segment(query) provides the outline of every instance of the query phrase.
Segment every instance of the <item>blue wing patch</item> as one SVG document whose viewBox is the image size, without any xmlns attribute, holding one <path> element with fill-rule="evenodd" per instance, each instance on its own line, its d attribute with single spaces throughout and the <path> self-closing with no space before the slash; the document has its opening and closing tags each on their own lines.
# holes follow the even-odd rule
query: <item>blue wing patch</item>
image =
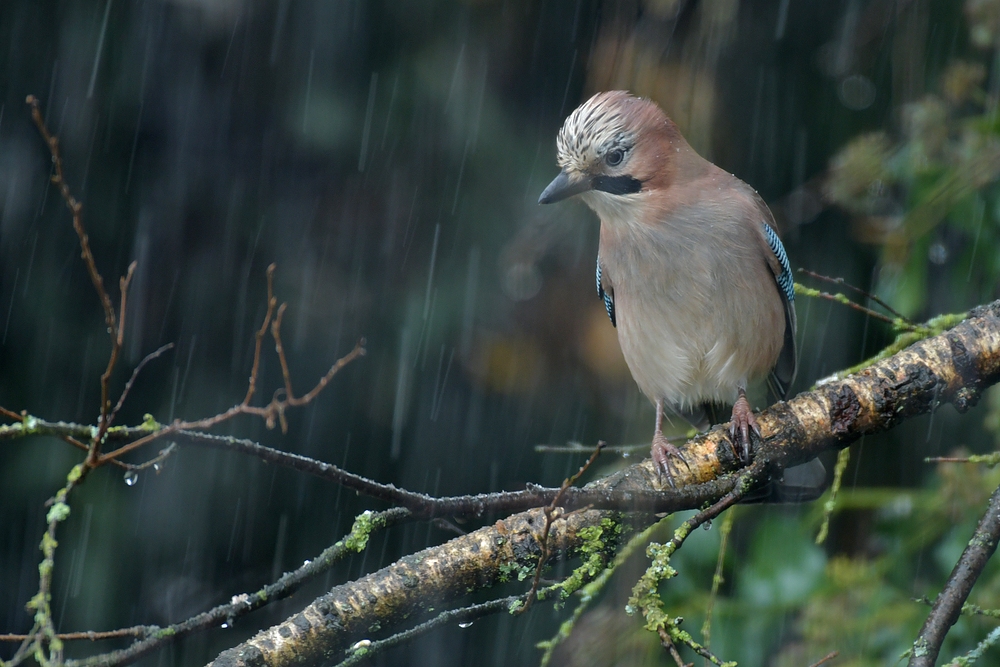
<svg viewBox="0 0 1000 667">
<path fill-rule="evenodd" d="M 795 297 L 794 290 L 794 283 L 790 266 L 785 249 L 775 231 L 767 223 L 763 223 L 764 231 L 769 247 L 774 254 L 782 268 L 781 274 L 776 277 L 776 281 L 786 298 L 788 302 L 793 302 Z"/>
<path fill-rule="evenodd" d="M 611 295 L 604 290 L 602 283 L 602 270 L 599 255 L 597 259 L 596 276 L 596 283 L 598 295 L 604 302 L 605 308 L 613 326 L 616 327 L 616 318 L 613 299 Z"/>
</svg>

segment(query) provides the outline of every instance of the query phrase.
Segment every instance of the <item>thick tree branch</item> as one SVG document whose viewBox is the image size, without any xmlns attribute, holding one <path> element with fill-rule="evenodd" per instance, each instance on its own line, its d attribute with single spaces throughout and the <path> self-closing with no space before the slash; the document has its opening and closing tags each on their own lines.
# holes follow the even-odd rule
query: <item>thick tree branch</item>
<svg viewBox="0 0 1000 667">
<path fill-rule="evenodd" d="M 349 584 L 338 586 L 283 623 L 266 630 L 247 642 L 223 653 L 211 664 L 217 667 L 232 667 L 238 665 L 294 665 L 316 664 L 325 660 L 340 660 L 349 646 L 378 632 L 377 628 L 397 628 L 412 619 L 426 615 L 440 600 L 455 600 L 473 591 L 522 574 L 530 578 L 541 553 L 541 535 L 546 522 L 543 509 L 536 509 L 507 518 L 442 545 L 405 557 L 385 568 Z M 581 545 L 580 529 L 597 524 L 611 513 L 589 510 L 569 514 L 551 526 L 547 541 L 551 554 L 566 554 Z"/>
<path fill-rule="evenodd" d="M 545 512 L 537 508 L 407 557 L 375 573 L 337 587 L 288 620 L 219 655 L 213 666 L 314 664 L 340 656 L 351 644 L 376 632 L 391 633 L 443 600 L 453 600 L 474 590 L 490 587 L 517 568 L 533 567 L 538 557 Z M 1000 380 L 1000 301 L 972 311 L 969 318 L 947 332 L 918 343 L 850 377 L 823 386 L 771 407 L 758 417 L 765 443 L 756 453 L 757 465 L 773 471 L 805 461 L 827 449 L 842 448 L 864 435 L 888 430 L 910 417 L 936 409 L 941 403 L 950 402 L 962 413 L 975 403 L 984 389 Z M 689 442 L 684 451 L 692 467 L 679 472 L 676 491 L 661 486 L 649 460 L 592 483 L 577 493 L 567 492 L 564 506 L 575 507 L 581 497 L 602 496 L 633 502 L 633 509 L 668 511 L 695 508 L 733 492 L 737 476 L 725 474 L 736 469 L 724 425 Z M 582 529 L 617 523 L 622 515 L 596 509 L 574 513 L 552 526 L 548 540 L 554 557 L 565 557 L 583 545 Z"/>
</svg>

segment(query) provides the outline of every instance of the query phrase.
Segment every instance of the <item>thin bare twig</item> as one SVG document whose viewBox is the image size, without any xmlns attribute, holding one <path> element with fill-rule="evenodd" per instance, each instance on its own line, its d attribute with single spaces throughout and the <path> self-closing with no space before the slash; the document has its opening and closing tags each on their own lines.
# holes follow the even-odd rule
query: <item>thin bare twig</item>
<svg viewBox="0 0 1000 667">
<path fill-rule="evenodd" d="M 174 347 L 174 343 L 167 343 L 156 350 L 146 355 L 134 369 L 121 394 L 116 404 L 109 414 L 108 421 L 109 426 L 112 423 L 120 410 L 138 376 L 146 365 L 166 352 Z"/>
<path fill-rule="evenodd" d="M 873 301 L 884 308 L 894 316 L 899 319 L 912 325 L 914 323 L 899 312 L 882 299 L 876 295 L 868 292 L 847 282 L 841 277 L 834 278 L 808 270 L 804 268 L 799 268 L 798 271 L 815 279 L 842 286 Z"/>
<path fill-rule="evenodd" d="M 276 264 L 272 263 L 266 268 L 267 286 L 267 309 L 261 327 L 256 331 L 253 363 L 248 384 L 248 390 L 241 405 L 249 405 L 255 393 L 261 355 L 262 341 L 268 330 L 277 302 L 273 289 L 273 280 L 276 269 Z"/>
<path fill-rule="evenodd" d="M 658 631 L 662 646 L 669 652 L 678 667 L 691 667 L 692 663 L 684 663 L 674 643 L 666 629 L 661 626 Z"/>
<path fill-rule="evenodd" d="M 574 475 L 564 480 L 558 492 L 548 506 L 543 509 L 546 518 L 541 539 L 539 541 L 542 551 L 536 569 L 531 588 L 528 592 L 524 605 L 518 610 L 516 614 L 523 614 L 532 604 L 536 598 L 544 565 L 551 554 L 548 543 L 548 538 L 552 524 L 556 519 L 564 516 L 565 511 L 557 506 L 569 488 L 575 484 L 597 459 L 606 443 L 600 441 L 589 458 Z"/>
<path fill-rule="evenodd" d="M 0 406 L 0 414 L 8 418 L 18 422 L 23 421 L 23 416 L 17 413 L 7 409 Z"/>
<path fill-rule="evenodd" d="M 275 342 L 275 348 L 279 359 L 285 386 L 285 398 L 282 402 L 291 407 L 296 407 L 308 404 L 323 390 L 333 377 L 349 360 L 342 363 L 338 361 L 324 376 L 319 379 L 312 389 L 301 397 L 296 397 L 292 387 L 291 375 L 282 342 L 280 328 L 287 304 L 282 304 L 278 309 L 277 314 L 271 326 L 272 336 Z M 361 339 L 357 345 L 363 348 L 365 340 Z"/>
<path fill-rule="evenodd" d="M 819 667 L 822 665 L 831 661 L 839 655 L 839 651 L 832 651 L 822 658 L 816 662 L 809 666 L 812 667 Z"/>
<path fill-rule="evenodd" d="M 112 409 L 110 403 L 110 382 L 112 374 L 119 358 L 123 343 L 128 288 L 131 282 L 137 264 L 133 261 L 128 267 L 126 275 L 120 279 L 120 306 L 117 330 L 112 327 L 112 348 L 106 369 L 100 378 L 101 396 L 100 416 L 97 430 L 92 440 L 87 462 L 92 467 L 98 463 L 103 438 L 112 422 Z"/>
<path fill-rule="evenodd" d="M 823 291 L 810 288 L 805 288 L 800 286 L 801 293 L 811 297 L 819 298 L 843 305 L 865 314 L 865 315 L 885 322 L 895 326 L 900 324 L 905 328 L 912 330 L 916 327 L 905 323 L 871 309 L 863 306 L 851 300 L 843 294 L 833 294 Z"/>
<path fill-rule="evenodd" d="M 159 473 L 159 465 L 177 450 L 177 442 L 171 442 L 167 447 L 161 450 L 157 456 L 140 464 L 124 464 L 128 470 L 137 471 L 145 470 L 150 467 L 155 467 L 156 472 Z"/>
<path fill-rule="evenodd" d="M 64 176 L 63 167 L 58 144 L 58 138 L 50 133 L 40 112 L 38 99 L 30 94 L 26 99 L 33 120 L 48 147 L 52 158 L 54 173 L 51 177 L 52 183 L 56 185 L 72 216 L 72 223 L 80 242 L 82 254 L 88 273 L 101 301 L 109 333 L 114 337 L 116 330 L 116 317 L 111 300 L 104 287 L 103 280 L 97 268 L 89 243 L 89 238 L 82 224 L 81 214 L 83 205 L 73 197 Z"/>
</svg>

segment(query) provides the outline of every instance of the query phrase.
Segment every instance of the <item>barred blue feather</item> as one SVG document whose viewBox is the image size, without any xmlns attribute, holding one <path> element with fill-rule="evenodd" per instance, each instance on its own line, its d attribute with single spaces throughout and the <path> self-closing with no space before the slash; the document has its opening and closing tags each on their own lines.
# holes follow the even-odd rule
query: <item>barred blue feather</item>
<svg viewBox="0 0 1000 667">
<path fill-rule="evenodd" d="M 596 270 L 596 283 L 598 295 L 604 302 L 605 308 L 613 326 L 616 327 L 616 318 L 613 299 L 610 294 L 604 290 L 602 282 L 602 270 L 600 260 L 600 256 L 598 256 Z"/>
<path fill-rule="evenodd" d="M 782 271 L 780 275 L 776 276 L 776 280 L 779 287 L 782 291 L 789 302 L 793 302 L 795 297 L 794 290 L 794 283 L 790 266 L 785 249 L 779 238 L 771 226 L 766 223 L 762 223 L 764 228 L 766 238 L 769 246 L 782 267 Z"/>
</svg>

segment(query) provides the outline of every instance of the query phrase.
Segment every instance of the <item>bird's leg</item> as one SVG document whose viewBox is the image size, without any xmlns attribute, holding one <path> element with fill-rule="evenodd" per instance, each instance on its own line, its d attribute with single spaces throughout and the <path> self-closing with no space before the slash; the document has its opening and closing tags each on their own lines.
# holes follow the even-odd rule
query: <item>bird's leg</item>
<svg viewBox="0 0 1000 667">
<path fill-rule="evenodd" d="M 746 465 L 750 464 L 750 448 L 751 444 L 750 429 L 760 438 L 761 432 L 746 396 L 745 388 L 741 386 L 738 390 L 738 397 L 733 407 L 729 432 L 734 454 L 739 461 Z"/>
<path fill-rule="evenodd" d="M 651 448 L 651 456 L 659 478 L 665 477 L 671 488 L 675 487 L 674 478 L 678 469 L 671 458 L 675 458 L 684 464 L 689 469 L 691 468 L 679 449 L 667 440 L 662 433 L 662 423 L 664 415 L 663 399 L 658 399 L 656 403 L 656 415 L 655 430 Z"/>
</svg>

